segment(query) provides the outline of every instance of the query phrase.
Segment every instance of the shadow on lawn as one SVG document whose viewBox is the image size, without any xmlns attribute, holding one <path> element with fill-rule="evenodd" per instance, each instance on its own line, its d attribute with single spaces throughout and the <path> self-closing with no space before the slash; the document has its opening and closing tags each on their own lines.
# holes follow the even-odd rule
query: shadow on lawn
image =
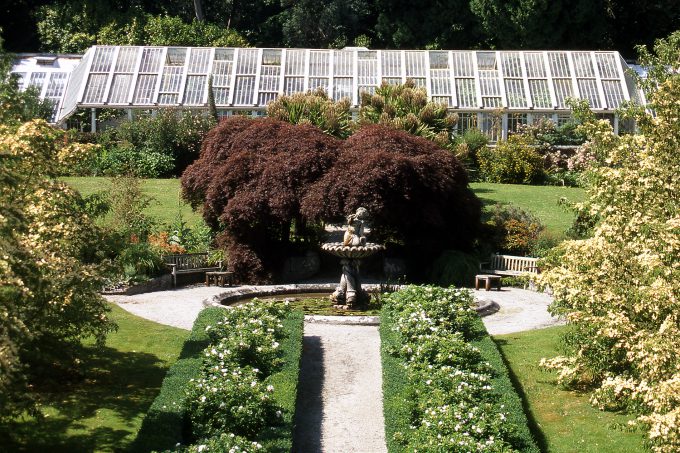
<svg viewBox="0 0 680 453">
<path fill-rule="evenodd" d="M 125 449 L 133 439 L 132 435 L 136 425 L 133 420 L 144 415 L 156 396 L 168 368 L 156 355 L 137 352 L 124 352 L 108 347 L 99 348 L 85 347 L 84 354 L 83 379 L 49 383 L 40 393 L 42 403 L 48 415 L 43 420 L 30 417 L 0 425 L 0 443 L 7 451 L 28 452 L 43 451 L 60 452 L 120 451 Z M 99 421 L 107 419 L 106 427 Z M 109 421 L 115 419 L 114 424 Z"/>
<path fill-rule="evenodd" d="M 529 407 L 527 397 L 521 384 L 512 369 L 500 345 L 506 345 L 507 341 L 502 339 L 498 339 L 491 337 L 495 343 L 505 366 L 514 389 L 521 399 L 522 407 L 527 419 L 529 429 L 541 451 L 546 453 L 548 450 L 548 445 L 546 439 Z"/>
</svg>

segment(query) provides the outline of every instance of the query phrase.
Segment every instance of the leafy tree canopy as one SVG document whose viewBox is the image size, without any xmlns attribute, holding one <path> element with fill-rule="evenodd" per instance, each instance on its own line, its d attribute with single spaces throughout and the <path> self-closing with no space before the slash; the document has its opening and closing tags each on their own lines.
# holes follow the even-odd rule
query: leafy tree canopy
<svg viewBox="0 0 680 453">
<path fill-rule="evenodd" d="M 677 70 L 680 59 L 680 31 L 657 43 L 653 54 L 645 50 L 641 56 L 643 63 L 651 65 L 649 98 L 655 115 L 641 109 L 633 109 L 623 113 L 635 117 L 640 132 L 616 137 L 607 121 L 596 121 L 593 115 L 583 115 L 586 119 L 581 128 L 588 135 L 596 160 L 591 170 L 588 202 L 583 207 L 595 221 L 592 238 L 565 242 L 544 278 L 555 294 L 554 311 L 565 315 L 572 328 L 566 339 L 569 347 L 569 355 L 545 361 L 545 365 L 559 371 L 559 380 L 566 384 L 591 386 L 596 389 L 590 402 L 603 409 L 628 409 L 640 414 L 638 421 L 649 429 L 649 438 L 655 451 L 661 453 L 678 451 L 680 447 L 680 363 L 677 352 L 680 348 L 680 325 L 678 305 L 680 285 L 680 148 L 680 74 Z"/>
</svg>

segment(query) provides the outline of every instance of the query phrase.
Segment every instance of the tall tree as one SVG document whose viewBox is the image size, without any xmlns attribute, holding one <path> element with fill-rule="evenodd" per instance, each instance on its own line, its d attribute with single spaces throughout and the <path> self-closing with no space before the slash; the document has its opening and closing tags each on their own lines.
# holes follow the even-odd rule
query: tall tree
<svg viewBox="0 0 680 453">
<path fill-rule="evenodd" d="M 572 1 L 558 0 L 554 1 L 544 0 L 470 0 L 470 10 L 479 18 L 488 46 L 504 49 L 587 49 L 611 47 L 611 12 L 608 0 L 578 0 Z"/>
</svg>

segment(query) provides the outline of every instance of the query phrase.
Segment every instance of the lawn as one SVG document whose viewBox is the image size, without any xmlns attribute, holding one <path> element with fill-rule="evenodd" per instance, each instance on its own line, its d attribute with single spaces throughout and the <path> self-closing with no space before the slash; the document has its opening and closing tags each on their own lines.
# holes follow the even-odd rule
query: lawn
<svg viewBox="0 0 680 453">
<path fill-rule="evenodd" d="M 160 224 L 173 224 L 180 212 L 185 221 L 191 226 L 199 224 L 202 220 L 199 214 L 193 212 L 190 206 L 182 201 L 180 194 L 180 183 L 179 179 L 145 179 L 143 186 L 145 194 L 149 195 L 154 199 L 147 211 L 147 214 L 157 219 Z M 104 190 L 109 190 L 111 187 L 111 178 L 99 177 L 65 177 L 64 180 L 83 195 L 86 196 Z"/>
<path fill-rule="evenodd" d="M 585 199 L 585 191 L 579 188 L 552 186 L 537 186 L 502 184 L 484 183 L 472 183 L 471 188 L 484 204 L 486 209 L 497 203 L 506 204 L 510 203 L 534 214 L 546 225 L 548 231 L 559 236 L 563 235 L 564 231 L 571 226 L 573 219 L 573 214 L 557 204 L 560 198 L 564 197 L 572 202 L 579 202 Z"/>
<path fill-rule="evenodd" d="M 542 357 L 552 357 L 559 354 L 560 336 L 566 327 L 561 326 L 513 334 L 495 336 L 494 340 L 498 346 L 509 368 L 516 387 L 525 404 L 525 409 L 531 428 L 542 451 L 553 453 L 592 453 L 609 452 L 626 453 L 645 452 L 643 434 L 639 432 L 630 432 L 624 428 L 630 417 L 625 415 L 597 410 L 589 404 L 587 394 L 563 390 L 555 385 L 555 375 L 539 369 L 538 363 Z"/>
<path fill-rule="evenodd" d="M 557 204 L 562 197 L 574 202 L 582 201 L 586 195 L 583 189 L 567 187 L 549 186 L 534 186 L 484 183 L 472 183 L 471 188 L 482 201 L 486 209 L 497 203 L 506 204 L 510 203 L 535 214 L 546 226 L 549 231 L 556 235 L 561 236 L 570 225 L 573 219 L 573 215 L 565 209 Z M 155 199 L 146 213 L 156 218 L 161 224 L 173 224 L 179 212 L 190 226 L 194 226 L 201 222 L 200 215 L 192 211 L 191 207 L 182 201 L 180 195 L 180 183 L 178 179 L 145 179 L 144 184 L 145 193 Z M 63 179 L 85 196 L 99 191 L 111 189 L 111 179 L 103 177 L 68 177 Z"/>
<path fill-rule="evenodd" d="M 0 427 L 0 451 L 29 452 L 43 451 L 58 452 L 120 451 L 126 449 L 134 439 L 148 408 L 157 395 L 168 368 L 176 361 L 188 332 L 181 329 L 164 326 L 132 315 L 116 306 L 112 306 L 111 318 L 119 324 L 119 330 L 109 335 L 106 345 L 102 350 L 86 345 L 89 359 L 85 361 L 83 369 L 86 379 L 71 383 L 61 382 L 40 393 L 46 418 L 42 421 L 28 416 L 20 421 Z"/>
</svg>

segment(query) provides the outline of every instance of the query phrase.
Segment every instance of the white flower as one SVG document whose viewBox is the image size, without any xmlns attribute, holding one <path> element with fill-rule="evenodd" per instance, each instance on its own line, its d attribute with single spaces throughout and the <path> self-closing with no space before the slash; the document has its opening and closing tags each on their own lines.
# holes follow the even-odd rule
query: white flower
<svg viewBox="0 0 680 453">
<path fill-rule="evenodd" d="M 207 447 L 206 445 L 199 445 L 197 449 L 198 452 L 200 452 L 204 451 Z"/>
</svg>

